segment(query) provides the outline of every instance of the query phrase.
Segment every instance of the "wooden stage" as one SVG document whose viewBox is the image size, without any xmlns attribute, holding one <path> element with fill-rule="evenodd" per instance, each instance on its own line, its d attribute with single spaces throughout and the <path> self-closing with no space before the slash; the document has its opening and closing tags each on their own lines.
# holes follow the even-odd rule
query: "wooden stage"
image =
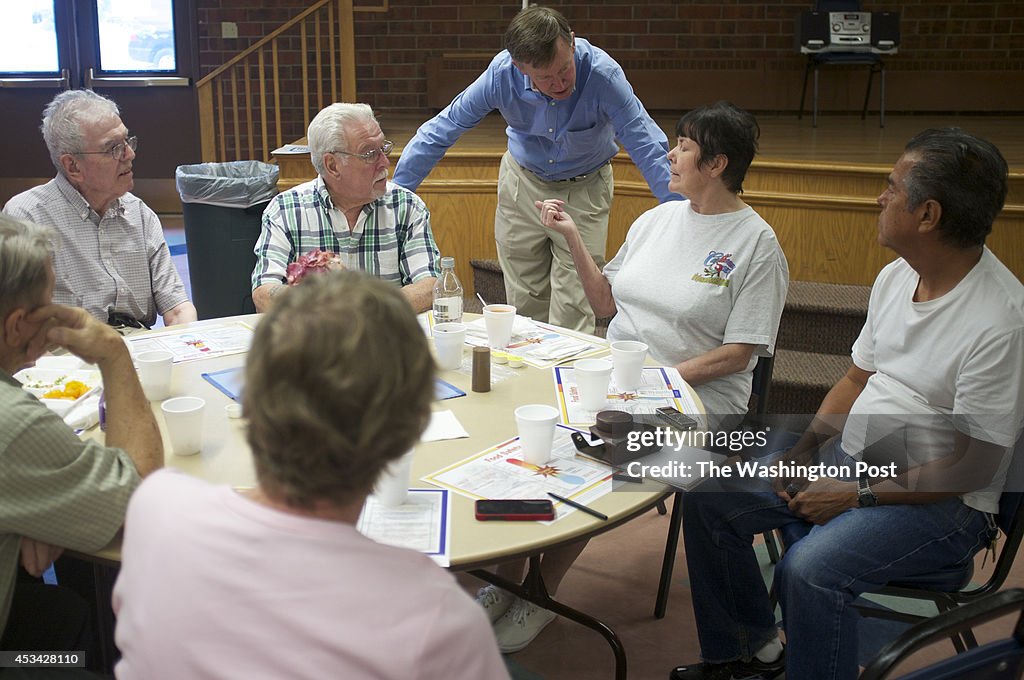
<svg viewBox="0 0 1024 680">
<path fill-rule="evenodd" d="M 877 196 L 884 188 L 887 175 L 910 137 L 928 127 L 958 126 L 996 143 L 1012 168 L 1010 194 L 987 245 L 1024 281 L 1024 117 L 913 115 L 888 114 L 885 128 L 879 128 L 877 115 L 862 122 L 858 116 L 822 115 L 815 130 L 807 114 L 802 121 L 789 114 L 758 116 L 761 129 L 760 150 L 744 182 L 744 198 L 773 226 L 787 255 L 793 280 L 870 285 L 878 271 L 895 256 L 876 244 Z M 430 207 L 435 237 L 443 254 L 456 256 L 459 276 L 467 287 L 473 285 L 469 259 L 495 257 L 493 230 L 498 164 L 506 145 L 503 120 L 494 114 L 454 145 L 417 191 Z M 606 251 L 614 255 L 635 217 L 657 204 L 641 175 L 624 152 L 614 158 L 615 192 Z M 396 143 L 395 161 L 423 117 L 384 113 L 378 117 L 386 136 Z M 285 188 L 315 176 L 307 156 L 285 156 L 276 158 L 281 167 L 281 188 Z M 654 115 L 672 141 L 678 115 Z"/>
</svg>

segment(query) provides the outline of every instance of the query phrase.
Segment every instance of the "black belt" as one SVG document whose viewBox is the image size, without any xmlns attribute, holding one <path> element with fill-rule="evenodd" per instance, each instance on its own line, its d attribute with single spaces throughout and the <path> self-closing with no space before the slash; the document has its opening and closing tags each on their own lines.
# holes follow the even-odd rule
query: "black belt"
<svg viewBox="0 0 1024 680">
<path fill-rule="evenodd" d="M 607 165 L 611 161 L 607 161 L 591 171 L 587 173 L 564 179 L 558 180 L 551 180 L 552 183 L 569 182 L 575 182 L 582 181 L 592 176 L 597 173 Z"/>
<path fill-rule="evenodd" d="M 149 326 L 129 315 L 124 313 L 115 312 L 108 310 L 108 315 L 107 324 L 115 328 L 120 329 L 129 328 L 149 330 Z"/>
</svg>

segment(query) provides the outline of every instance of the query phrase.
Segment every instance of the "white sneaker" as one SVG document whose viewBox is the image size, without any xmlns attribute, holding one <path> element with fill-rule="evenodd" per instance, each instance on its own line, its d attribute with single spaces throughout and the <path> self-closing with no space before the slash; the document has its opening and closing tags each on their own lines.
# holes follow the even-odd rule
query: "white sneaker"
<svg viewBox="0 0 1024 680">
<path fill-rule="evenodd" d="M 515 602 L 504 615 L 494 625 L 494 633 L 501 653 L 508 654 L 522 650 L 532 642 L 542 630 L 556 618 L 556 614 L 517 597 Z"/>
<path fill-rule="evenodd" d="M 509 609 L 513 603 L 518 598 L 514 595 L 493 585 L 488 585 L 479 590 L 476 597 L 476 601 L 484 610 L 492 624 L 502 617 Z"/>
</svg>

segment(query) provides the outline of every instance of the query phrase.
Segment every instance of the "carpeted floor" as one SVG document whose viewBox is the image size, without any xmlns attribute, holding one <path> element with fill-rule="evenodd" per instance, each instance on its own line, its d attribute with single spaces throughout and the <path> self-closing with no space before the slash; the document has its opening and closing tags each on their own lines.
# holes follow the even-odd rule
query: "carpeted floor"
<svg viewBox="0 0 1024 680">
<path fill-rule="evenodd" d="M 679 549 L 666 617 L 659 621 L 652 616 L 669 518 L 653 512 L 593 540 L 564 580 L 556 598 L 603 620 L 621 636 L 628 658 L 630 680 L 664 680 L 673 666 L 700 658 L 683 549 Z M 614 677 L 613 657 L 607 643 L 594 632 L 560 617 L 550 624 L 527 649 L 507 657 L 515 678 L 542 678 L 546 680 L 609 679 Z M 905 624 L 872 618 L 862 619 L 859 629 L 860 664 L 865 666 L 880 649 L 907 628 Z M 916 667 L 953 654 L 952 644 L 945 641 L 914 656 L 907 668 Z M 979 628 L 978 638 L 982 642 L 1009 636 L 1013 620 L 1003 620 Z M 892 608 L 930 615 L 928 605 L 872 596 Z M 1007 581 L 1007 588 L 1024 586 L 1024 563 L 1019 562 Z M 765 548 L 758 538 L 756 547 L 767 583 L 772 571 Z M 479 583 L 469 576 L 459 577 L 473 593 Z M 985 580 L 991 570 L 991 559 L 987 569 L 978 569 L 976 580 Z"/>
</svg>

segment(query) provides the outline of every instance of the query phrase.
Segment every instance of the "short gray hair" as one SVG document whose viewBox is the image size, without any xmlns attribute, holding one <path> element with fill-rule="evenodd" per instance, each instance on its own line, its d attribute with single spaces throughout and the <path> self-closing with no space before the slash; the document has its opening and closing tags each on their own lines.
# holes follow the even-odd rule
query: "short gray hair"
<svg viewBox="0 0 1024 680">
<path fill-rule="evenodd" d="M 59 158 L 66 153 L 78 153 L 84 151 L 83 125 L 109 116 L 119 116 L 119 108 L 115 102 L 90 90 L 66 90 L 56 95 L 46 107 L 43 112 L 41 131 L 52 161 L 58 171 L 64 172 Z"/>
<path fill-rule="evenodd" d="M 347 138 L 345 132 L 347 126 L 353 123 L 367 121 L 377 122 L 372 109 L 369 105 L 361 103 L 334 103 L 320 111 L 310 123 L 307 133 L 307 141 L 310 151 L 311 161 L 318 174 L 324 175 L 323 156 L 327 153 L 335 151 L 347 151 Z"/>
<path fill-rule="evenodd" d="M 0 213 L 0 319 L 5 318 L 12 311 L 18 308 L 36 304 L 47 285 L 52 257 L 52 230 L 47 227 L 16 219 Z"/>
</svg>

